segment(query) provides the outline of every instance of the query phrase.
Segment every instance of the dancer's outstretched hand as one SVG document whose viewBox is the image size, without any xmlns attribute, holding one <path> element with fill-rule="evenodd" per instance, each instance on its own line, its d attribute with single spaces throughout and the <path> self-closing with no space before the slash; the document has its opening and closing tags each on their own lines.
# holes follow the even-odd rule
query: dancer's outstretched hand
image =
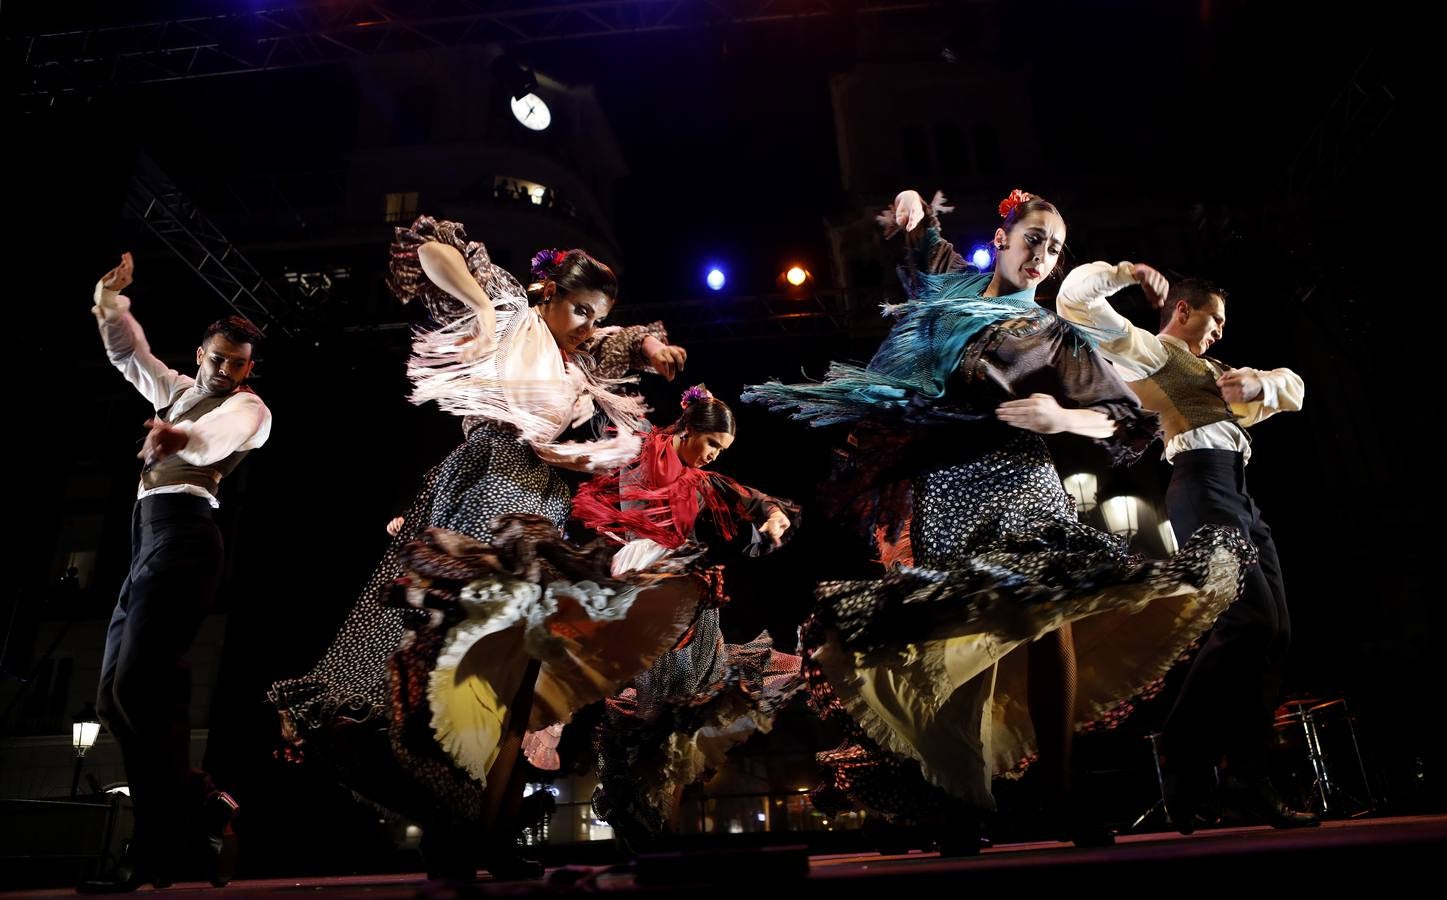
<svg viewBox="0 0 1447 900">
<path fill-rule="evenodd" d="M 666 344 L 650 334 L 644 339 L 642 350 L 651 367 L 668 381 L 672 381 L 686 367 L 687 351 L 679 346 Z"/>
<path fill-rule="evenodd" d="M 120 264 L 105 274 L 101 279 L 103 287 L 107 290 L 119 293 L 132 283 L 134 267 L 133 258 L 131 252 L 124 252 L 121 257 Z"/>
<path fill-rule="evenodd" d="M 1140 264 L 1134 264 L 1133 271 L 1136 282 L 1141 286 L 1150 305 L 1156 309 L 1162 308 L 1169 294 L 1170 287 L 1168 279 L 1158 271 L 1148 265 Z"/>
<path fill-rule="evenodd" d="M 776 546 L 781 543 L 784 533 L 788 531 L 792 524 L 785 513 L 780 509 L 776 507 L 759 530 L 764 535 Z"/>
<path fill-rule="evenodd" d="M 907 232 L 912 231 L 918 226 L 925 216 L 925 205 L 922 197 L 917 191 L 911 190 L 900 191 L 893 202 L 894 223 Z"/>
</svg>

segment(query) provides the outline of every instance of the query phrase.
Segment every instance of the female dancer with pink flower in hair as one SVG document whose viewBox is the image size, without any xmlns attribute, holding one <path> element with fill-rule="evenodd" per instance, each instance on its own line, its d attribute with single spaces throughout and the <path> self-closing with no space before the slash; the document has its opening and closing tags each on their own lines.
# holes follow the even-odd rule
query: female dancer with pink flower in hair
<svg viewBox="0 0 1447 900">
<path fill-rule="evenodd" d="M 649 366 L 671 377 L 683 360 L 655 328 L 611 329 L 600 342 L 598 324 L 612 309 L 618 285 L 611 269 L 581 250 L 545 251 L 533 260 L 535 281 L 526 289 L 455 224 L 422 217 L 408 229 L 399 228 L 392 249 L 389 285 L 400 300 L 423 302 L 435 324 L 416 336 L 409 365 L 415 403 L 432 402 L 464 420 L 465 441 L 432 470 L 332 646 L 307 676 L 274 683 L 270 694 L 288 739 L 358 793 L 423 825 L 423 854 L 431 876 L 472 881 L 480 861 L 497 878 L 540 875 L 541 867 L 517 856 L 512 821 L 522 790 L 517 763 L 524 731 L 563 720 L 584 704 L 605 698 L 669 650 L 688 626 L 705 588 L 703 581 L 646 571 L 613 578 L 607 551 L 568 546 L 561 537 L 572 494 L 558 470 L 604 471 L 636 457 L 644 408 L 637 399 L 614 393 L 586 347 L 613 368 Z M 595 418 L 604 418 L 614 433 L 587 442 L 559 442 L 564 431 Z"/>
<path fill-rule="evenodd" d="M 968 266 L 941 235 L 937 201 L 928 209 L 915 191 L 904 191 L 884 218 L 888 232 L 904 231 L 909 255 L 902 274 L 910 301 L 888 310 L 897 321 L 867 368 L 835 363 L 820 384 L 752 386 L 743 396 L 817 425 L 852 423 L 851 447 L 834 483 L 833 503 L 865 524 L 892 569 L 879 580 L 823 583 L 804 635 L 805 666 L 817 708 L 845 723 L 852 740 L 821 757 L 833 780 L 815 795 L 816 806 L 848 799 L 869 810 L 933 828 L 943 852 L 976 854 L 980 813 L 993 808 L 991 775 L 1016 771 L 1034 757 L 1051 797 L 1056 836 L 1086 846 L 1112 843 L 1113 835 L 1074 800 L 1071 772 L 1072 733 L 1093 723 L 1109 724 L 1129 709 L 1129 700 L 1152 685 L 1235 597 L 1252 549 L 1234 529 L 1203 528 L 1170 560 L 1139 563 L 1119 539 L 1080 524 L 1041 435 L 1067 433 L 1094 439 L 1121 461 L 1132 459 L 1154 438 L 1156 422 L 1093 347 L 1093 337 L 1035 303 L 1034 290 L 1055 268 L 1065 240 L 1065 222 L 1053 203 L 1017 190 L 1001 204 L 994 269 L 982 273 Z"/>
</svg>

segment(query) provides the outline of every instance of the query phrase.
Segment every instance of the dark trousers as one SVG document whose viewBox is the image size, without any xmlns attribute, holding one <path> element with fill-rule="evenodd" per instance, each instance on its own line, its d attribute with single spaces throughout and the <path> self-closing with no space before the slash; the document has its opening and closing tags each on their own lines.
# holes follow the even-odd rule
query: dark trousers
<svg viewBox="0 0 1447 900">
<path fill-rule="evenodd" d="M 109 624 L 99 684 L 96 711 L 121 747 L 136 817 L 136 842 L 148 852 L 168 852 L 176 843 L 196 833 L 193 826 L 202 801 L 212 788 L 206 773 L 192 769 L 190 757 L 190 668 L 187 655 L 204 619 L 215 603 L 222 565 L 222 540 L 207 499 L 185 494 L 163 494 L 138 499 L 132 515 L 132 563 Z"/>
<path fill-rule="evenodd" d="M 1290 640 L 1290 624 L 1281 569 L 1271 532 L 1247 491 L 1244 462 L 1241 453 L 1207 449 L 1182 452 L 1173 459 L 1174 469 L 1166 497 L 1169 516 L 1178 534 L 1185 538 L 1203 525 L 1225 525 L 1239 528 L 1257 548 L 1260 563 L 1248 571 L 1241 596 L 1219 617 L 1192 663 L 1163 732 L 1162 747 L 1167 764 L 1180 770 L 1223 762 L 1235 776 L 1251 779 L 1266 776 L 1274 712 L 1283 681 Z"/>
</svg>

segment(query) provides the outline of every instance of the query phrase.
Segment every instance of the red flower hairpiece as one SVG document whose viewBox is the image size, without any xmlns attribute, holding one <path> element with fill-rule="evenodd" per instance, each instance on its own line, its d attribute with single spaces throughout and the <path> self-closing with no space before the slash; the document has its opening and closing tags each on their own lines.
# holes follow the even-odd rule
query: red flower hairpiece
<svg viewBox="0 0 1447 900">
<path fill-rule="evenodd" d="M 530 272 L 539 282 L 546 281 L 550 275 L 551 271 L 560 264 L 566 257 L 566 251 L 555 249 L 545 249 L 537 252 L 530 263 Z"/>
<path fill-rule="evenodd" d="M 1000 202 L 998 209 L 999 214 L 1002 218 L 1006 218 L 1017 206 L 1034 198 L 1032 194 L 1019 189 L 1015 189 L 1010 192 L 1009 196 Z"/>
</svg>

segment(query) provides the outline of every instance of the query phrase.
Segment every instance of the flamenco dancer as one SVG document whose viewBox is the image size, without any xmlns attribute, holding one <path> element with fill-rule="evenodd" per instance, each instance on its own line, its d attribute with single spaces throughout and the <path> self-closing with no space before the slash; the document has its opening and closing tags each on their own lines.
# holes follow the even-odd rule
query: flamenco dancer
<svg viewBox="0 0 1447 900">
<path fill-rule="evenodd" d="M 821 384 L 752 386 L 743 397 L 815 425 L 852 424 L 850 447 L 833 486 L 835 505 L 864 522 L 892 569 L 879 580 L 822 583 L 804 638 L 805 665 L 818 709 L 845 722 L 854 739 L 820 758 L 833 776 L 815 805 L 841 800 L 933 830 L 943 853 L 977 854 L 981 814 L 993 809 L 992 775 L 1018 771 L 1032 759 L 1045 778 L 1055 836 L 1082 845 L 1112 844 L 1114 835 L 1075 799 L 1071 760 L 1074 731 L 1117 721 L 1234 599 L 1253 552 L 1236 529 L 1205 526 L 1169 561 L 1137 562 L 1118 538 L 1080 524 L 1042 436 L 1063 433 L 1092 438 L 1122 463 L 1134 459 L 1153 438 L 1157 422 L 1095 349 L 1095 337 L 1038 305 L 1034 289 L 1055 269 L 1067 231 L 1060 210 L 1043 198 L 1015 190 L 1001 205 L 993 270 L 971 269 L 940 234 L 941 197 L 927 208 L 918 193 L 904 190 L 886 215 L 887 231 L 904 230 L 909 257 L 902 274 L 910 301 L 886 311 L 897 320 L 867 368 L 834 363 Z"/>
<path fill-rule="evenodd" d="M 676 829 L 677 802 L 682 789 L 721 765 L 727 750 L 757 732 L 770 730 L 776 710 L 804 688 L 798 657 L 776 651 L 767 632 L 744 645 L 725 644 L 720 625 L 720 609 L 730 600 L 724 590 L 723 561 L 770 552 L 791 537 L 800 512 L 793 503 L 763 494 L 707 468 L 736 442 L 736 423 L 731 408 L 699 384 L 683 394 L 681 415 L 672 425 L 648 433 L 639 456 L 619 472 L 597 477 L 582 486 L 574 499 L 574 515 L 584 526 L 613 540 L 619 548 L 612 564 L 615 574 L 640 568 L 668 555 L 686 560 L 688 569 L 704 576 L 713 590 L 682 640 L 617 696 L 610 698 L 597 737 L 599 786 L 594 798 L 595 811 L 623 837 L 636 844 Z M 532 758 L 545 768 L 552 760 L 544 741 Z"/>
<path fill-rule="evenodd" d="M 560 469 L 588 471 L 620 466 L 637 455 L 643 408 L 638 399 L 615 393 L 580 347 L 592 340 L 617 295 L 613 271 L 582 250 L 548 251 L 535 258 L 534 281 L 526 290 L 455 223 L 423 217 L 395 235 L 388 284 L 401 301 L 424 303 L 437 327 L 417 334 L 409 367 L 414 403 L 432 402 L 464 419 L 465 441 L 429 473 L 395 536 L 329 650 L 306 677 L 277 682 L 270 691 L 288 739 L 367 799 L 422 823 L 424 859 L 431 877 L 470 882 L 480 862 L 498 879 L 541 875 L 541 867 L 516 853 L 513 820 L 521 795 L 520 745 L 525 730 L 545 727 L 618 688 L 673 645 L 692 617 L 701 589 L 693 580 L 645 574 L 626 583 L 610 576 L 607 555 L 568 547 L 559 533 L 572 504 Z M 643 328 L 613 330 L 595 351 L 604 359 L 649 362 L 644 345 L 654 333 Z M 565 430 L 589 422 L 597 413 L 615 433 L 586 442 L 558 442 Z"/>
<path fill-rule="evenodd" d="M 1246 488 L 1246 466 L 1253 450 L 1246 430 L 1278 412 L 1301 410 L 1305 382 L 1289 369 L 1260 370 L 1232 367 L 1205 354 L 1223 335 L 1226 319 L 1226 293 L 1208 282 L 1192 278 L 1171 284 L 1154 268 L 1141 264 L 1096 262 L 1075 268 L 1065 279 L 1057 296 L 1057 312 L 1068 321 L 1112 333 L 1098 348 L 1120 371 L 1145 407 L 1159 413 L 1166 435 L 1165 459 L 1173 466 L 1166 497 L 1171 522 L 1186 533 L 1207 524 L 1231 526 L 1249 536 L 1261 562 L 1248 573 L 1241 597 L 1216 622 L 1189 669 L 1161 736 L 1162 762 L 1168 816 L 1179 831 L 1189 835 L 1203 818 L 1209 820 L 1217 784 L 1211 768 L 1220 764 L 1219 806 L 1240 818 L 1286 829 L 1318 825 L 1317 816 L 1286 807 L 1268 778 L 1268 757 L 1274 712 L 1284 678 L 1291 628 L 1282 573 L 1271 531 Z M 1135 326 L 1108 304 L 1109 296 L 1131 284 L 1140 284 L 1154 307 L 1161 309 L 1161 329 L 1156 335 Z"/>
</svg>

